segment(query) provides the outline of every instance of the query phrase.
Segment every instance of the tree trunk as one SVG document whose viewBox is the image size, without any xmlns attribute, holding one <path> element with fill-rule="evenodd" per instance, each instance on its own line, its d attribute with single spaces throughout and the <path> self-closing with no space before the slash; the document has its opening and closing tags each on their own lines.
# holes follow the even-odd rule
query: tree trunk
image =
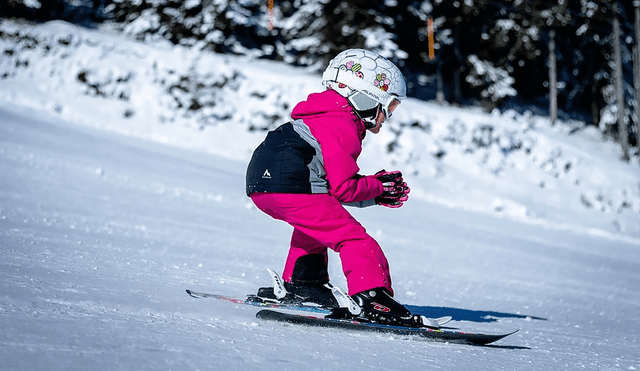
<svg viewBox="0 0 640 371">
<path fill-rule="evenodd" d="M 640 147 L 640 140 L 639 136 L 640 132 L 640 0 L 635 0 L 633 4 L 635 7 L 635 35 L 636 43 L 634 51 L 634 76 L 635 98 L 635 125 L 636 147 Z"/>
<path fill-rule="evenodd" d="M 556 67 L 555 44 L 555 31 L 551 30 L 549 34 L 550 38 L 549 43 L 549 70 L 550 108 L 550 112 L 551 126 L 555 125 L 557 118 L 557 95 L 556 72 Z"/>
<path fill-rule="evenodd" d="M 614 59 L 615 69 L 614 73 L 615 77 L 615 86 L 617 105 L 617 114 L 618 136 L 622 149 L 622 160 L 629 162 L 628 137 L 628 128 L 625 121 L 625 108 L 623 84 L 621 56 L 620 37 L 620 27 L 616 10 L 613 21 L 613 39 Z"/>
</svg>

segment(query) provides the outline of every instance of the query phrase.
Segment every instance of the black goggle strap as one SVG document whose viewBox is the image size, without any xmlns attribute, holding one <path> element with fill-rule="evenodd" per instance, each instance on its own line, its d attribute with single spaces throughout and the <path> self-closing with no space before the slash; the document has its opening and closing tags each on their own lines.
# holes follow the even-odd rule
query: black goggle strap
<svg viewBox="0 0 640 371">
<path fill-rule="evenodd" d="M 376 126 L 376 118 L 378 113 L 379 107 L 379 103 L 375 100 L 367 95 L 363 93 L 356 91 L 347 98 L 354 110 L 358 117 L 363 120 L 366 129 L 370 129 Z"/>
<path fill-rule="evenodd" d="M 378 114 L 379 110 L 378 106 L 375 107 L 367 110 L 361 111 L 354 109 L 354 111 L 359 118 L 364 122 L 365 128 L 366 129 L 370 129 L 376 126 L 376 118 Z"/>
</svg>

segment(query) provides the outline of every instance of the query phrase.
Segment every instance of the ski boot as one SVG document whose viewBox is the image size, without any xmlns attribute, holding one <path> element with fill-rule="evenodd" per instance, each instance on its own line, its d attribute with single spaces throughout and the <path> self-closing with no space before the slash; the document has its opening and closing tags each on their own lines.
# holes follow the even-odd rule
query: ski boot
<svg viewBox="0 0 640 371">
<path fill-rule="evenodd" d="M 414 327 L 421 325 L 420 317 L 415 318 L 409 310 L 392 297 L 388 290 L 381 288 L 376 288 L 358 293 L 352 296 L 353 300 L 362 308 L 362 312 L 361 317 L 366 318 L 368 322 L 392 325 L 398 325 Z"/>
<path fill-rule="evenodd" d="M 274 292 L 279 291 L 273 287 L 260 287 L 256 296 L 250 296 L 250 299 L 280 304 L 284 303 L 289 304 L 296 304 L 310 306 L 318 306 L 330 309 L 338 307 L 338 303 L 332 293 L 332 285 L 328 283 L 323 285 L 317 284 L 314 285 L 296 284 L 284 282 L 285 296 L 278 298 Z"/>
<path fill-rule="evenodd" d="M 268 269 L 274 283 L 274 287 L 264 287 L 259 289 L 256 297 L 268 302 L 295 304 L 324 307 L 328 309 L 336 308 L 339 306 L 337 301 L 332 292 L 332 286 L 329 282 L 325 256 L 321 254 L 311 254 L 298 258 L 295 264 L 291 282 L 283 282 L 279 275 L 272 270 Z"/>
<path fill-rule="evenodd" d="M 348 320 L 370 323 L 417 328 L 422 327 L 437 329 L 452 320 L 452 317 L 448 316 L 437 318 L 430 318 L 416 314 L 412 314 L 409 310 L 393 298 L 389 291 L 383 288 L 377 288 L 361 292 L 350 297 L 337 287 L 333 287 L 332 291 L 340 305 L 339 307 L 331 310 L 331 313 L 324 317 L 327 319 Z"/>
</svg>

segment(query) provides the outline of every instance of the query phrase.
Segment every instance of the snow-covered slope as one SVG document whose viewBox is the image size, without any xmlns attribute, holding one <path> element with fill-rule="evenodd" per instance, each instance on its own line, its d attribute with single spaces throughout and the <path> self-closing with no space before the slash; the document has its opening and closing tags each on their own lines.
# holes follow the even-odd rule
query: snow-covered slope
<svg viewBox="0 0 640 371">
<path fill-rule="evenodd" d="M 402 209 L 369 208 L 355 213 L 387 252 L 398 298 L 417 312 L 429 315 L 451 314 L 455 328 L 502 331 L 520 328 L 520 332 L 488 348 L 429 343 L 390 336 L 314 329 L 259 322 L 253 317 L 257 309 L 236 306 L 225 302 L 191 299 L 184 288 L 241 296 L 269 283 L 265 267 L 281 268 L 286 254 L 290 228 L 269 218 L 250 205 L 243 191 L 244 162 L 82 127 L 22 109 L 18 112 L 0 109 L 0 366 L 10 370 L 198 370 L 401 369 L 548 370 L 552 369 L 631 370 L 640 368 L 639 331 L 640 242 L 522 223 L 503 218 L 412 198 Z M 329 269 L 335 283 L 345 287 L 338 260 L 332 253 Z"/>
<path fill-rule="evenodd" d="M 26 26 L 3 21 L 0 97 L 0 368 L 14 370 L 188 370 L 406 369 L 545 370 L 555 369 L 638 370 L 640 259 L 637 164 L 619 164 L 615 147 L 578 123 L 564 123 L 552 129 L 540 118 L 509 113 L 498 115 L 407 100 L 381 135 L 367 137 L 362 160 L 363 173 L 398 167 L 407 173 L 412 187 L 411 200 L 401 209 L 370 208 L 352 211 L 382 245 L 389 258 L 398 298 L 423 314 L 452 314 L 454 327 L 501 331 L 518 328 L 522 331 L 488 348 L 429 343 L 386 336 L 314 329 L 259 322 L 254 317 L 256 309 L 187 297 L 184 288 L 241 296 L 270 283 L 264 267 L 282 268 L 291 228 L 256 211 L 244 194 L 244 172 L 248 155 L 265 133 L 246 129 L 277 124 L 258 114 L 277 106 L 279 116 L 317 85 L 313 75 L 273 63 L 244 61 L 160 45 L 146 45 L 60 23 Z M 215 93 L 214 113 L 229 109 L 229 117 L 203 123 L 207 115 L 172 104 L 182 91 L 190 103 L 201 76 L 235 76 L 235 70 L 243 72 L 217 91 L 213 82 L 202 100 Z M 82 71 L 107 79 L 100 92 L 119 86 L 130 96 L 92 94 L 92 87 L 78 78 Z M 335 284 L 345 286 L 337 257 L 331 254 L 330 272 Z M 187 76 L 195 84 L 184 88 L 168 88 Z"/>
</svg>

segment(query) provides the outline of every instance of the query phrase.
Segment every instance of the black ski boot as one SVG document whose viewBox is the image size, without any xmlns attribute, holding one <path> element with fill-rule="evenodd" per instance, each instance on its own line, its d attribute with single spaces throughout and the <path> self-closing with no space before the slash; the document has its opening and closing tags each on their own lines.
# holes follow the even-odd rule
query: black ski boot
<svg viewBox="0 0 640 371">
<path fill-rule="evenodd" d="M 328 283 L 323 285 L 319 284 L 297 284 L 285 282 L 285 287 L 289 293 L 296 297 L 295 298 L 303 303 L 312 303 L 329 309 L 338 307 L 338 303 L 331 291 L 332 286 Z"/>
<path fill-rule="evenodd" d="M 317 305 L 330 309 L 338 307 L 338 303 L 331 290 L 326 263 L 326 257 L 322 254 L 311 254 L 298 258 L 295 264 L 291 282 L 284 282 L 284 288 L 287 294 L 281 299 L 277 298 L 273 287 L 269 287 L 259 288 L 257 296 L 261 299 L 272 302 Z"/>
<path fill-rule="evenodd" d="M 298 258 L 295 264 L 291 279 L 291 282 L 285 282 L 284 284 L 287 291 L 303 301 L 307 303 L 313 303 L 324 307 L 331 308 L 338 307 L 338 303 L 331 291 L 331 286 L 329 283 L 329 277 L 327 269 L 327 257 L 323 254 L 310 254 Z"/>
<path fill-rule="evenodd" d="M 353 300 L 361 307 L 362 311 L 361 317 L 373 323 L 416 327 L 420 326 L 420 317 L 412 315 L 410 311 L 391 296 L 388 290 L 383 288 L 378 288 L 367 290 L 352 296 Z"/>
</svg>

